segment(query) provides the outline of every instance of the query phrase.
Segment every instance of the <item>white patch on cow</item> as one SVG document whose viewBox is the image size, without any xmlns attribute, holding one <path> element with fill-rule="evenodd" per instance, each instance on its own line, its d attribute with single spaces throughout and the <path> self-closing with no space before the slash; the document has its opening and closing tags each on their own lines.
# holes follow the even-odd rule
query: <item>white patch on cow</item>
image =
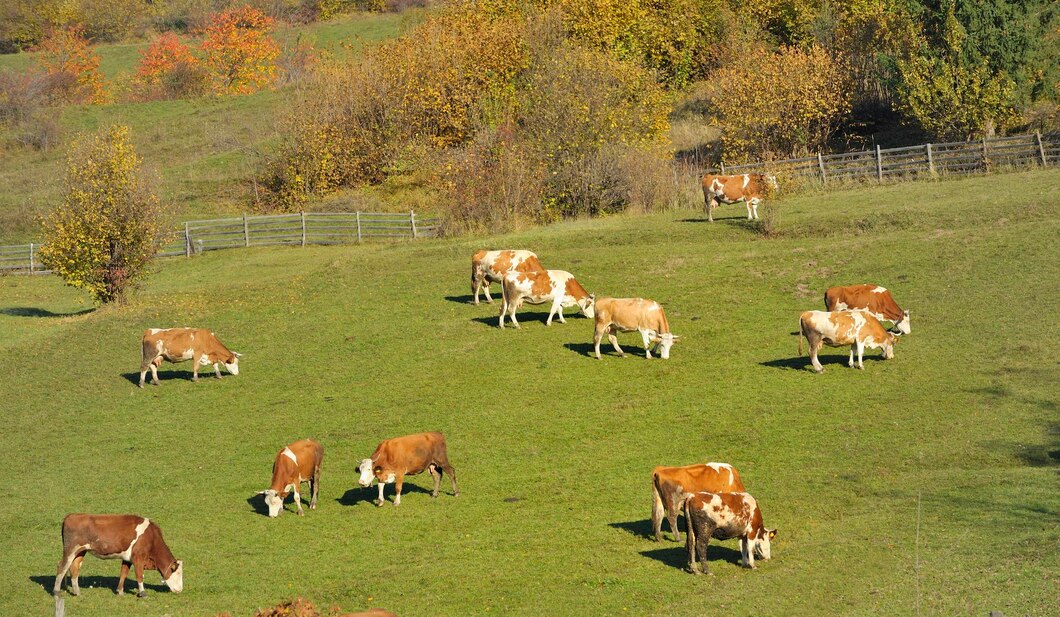
<svg viewBox="0 0 1060 617">
<path fill-rule="evenodd" d="M 297 465 L 298 462 L 296 456 L 293 452 L 289 447 L 285 447 L 282 452 L 283 455 L 287 457 L 293 462 Z"/>
<path fill-rule="evenodd" d="M 203 366 L 208 366 L 214 363 L 209 359 L 208 354 L 204 354 L 200 359 L 199 364 Z"/>
<path fill-rule="evenodd" d="M 226 370 L 232 375 L 239 375 L 238 358 L 234 362 L 230 363 L 224 363 Z"/>
<path fill-rule="evenodd" d="M 748 174 L 744 174 L 743 177 L 743 184 L 742 189 L 746 189 L 749 184 L 750 180 L 750 175 Z"/>
<path fill-rule="evenodd" d="M 720 474 L 723 469 L 727 470 L 731 475 L 732 471 L 731 472 L 732 468 L 729 464 L 725 463 L 710 462 L 705 465 L 713 469 L 716 473 Z"/>
<path fill-rule="evenodd" d="M 177 560 L 177 567 L 169 578 L 164 579 L 167 586 L 173 593 L 180 593 L 183 588 L 183 563 L 181 560 Z"/>
<path fill-rule="evenodd" d="M 654 302 L 647 308 L 647 312 L 651 312 L 660 310 L 662 308 L 661 307 L 658 303 Z"/>
<path fill-rule="evenodd" d="M 179 359 L 183 361 L 184 361 L 192 359 L 194 353 L 193 350 L 189 348 L 189 349 L 185 350 Z"/>
<path fill-rule="evenodd" d="M 144 518 L 142 522 L 135 527 L 135 536 L 126 550 L 115 555 L 106 556 L 110 558 L 119 557 L 126 562 L 131 562 L 133 549 L 136 544 L 148 527 L 150 523 L 150 519 Z"/>
<path fill-rule="evenodd" d="M 658 349 L 662 359 L 669 359 L 670 351 L 671 348 L 675 339 L 674 335 L 671 333 L 666 333 L 659 336 L 659 340 Z"/>
<path fill-rule="evenodd" d="M 393 473 L 391 473 L 387 475 L 385 482 L 388 483 L 394 483 L 396 480 L 396 475 Z"/>
<path fill-rule="evenodd" d="M 286 492 L 293 492 L 297 490 L 297 485 L 293 483 L 289 483 L 284 487 L 283 491 Z"/>
<path fill-rule="evenodd" d="M 871 291 L 874 293 L 880 294 L 888 291 L 887 289 L 881 286 L 877 286 Z"/>
<path fill-rule="evenodd" d="M 153 328 L 151 328 L 150 331 L 151 334 L 154 335 L 159 333 L 165 331 L 165 329 Z"/>
<path fill-rule="evenodd" d="M 849 310 L 848 306 L 845 302 L 840 301 L 836 305 L 834 310 L 838 311 Z"/>
</svg>

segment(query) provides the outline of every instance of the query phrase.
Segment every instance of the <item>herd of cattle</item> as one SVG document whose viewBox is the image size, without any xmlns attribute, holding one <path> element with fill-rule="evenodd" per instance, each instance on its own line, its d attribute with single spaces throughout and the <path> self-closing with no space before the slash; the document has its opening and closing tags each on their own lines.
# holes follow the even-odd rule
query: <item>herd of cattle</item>
<svg viewBox="0 0 1060 617">
<path fill-rule="evenodd" d="M 481 291 L 491 303 L 490 283 L 500 283 L 502 298 L 498 327 L 504 328 L 506 319 L 519 329 L 516 313 L 523 304 L 550 304 L 547 325 L 555 318 L 565 324 L 563 309 L 575 307 L 594 322 L 594 353 L 598 360 L 604 334 L 619 355 L 624 355 L 616 336 L 619 332 L 640 332 L 647 359 L 654 351 L 667 360 L 676 337 L 672 332 L 661 304 L 644 298 L 598 298 L 589 292 L 566 270 L 546 270 L 535 253 L 525 250 L 481 250 L 472 255 L 471 291 L 477 306 Z M 686 545 L 690 572 L 707 571 L 706 552 L 709 539 L 740 539 L 742 564 L 755 569 L 755 557 L 770 560 L 770 543 L 778 531 L 764 527 L 761 509 L 731 464 L 713 462 L 682 467 L 656 467 L 652 474 L 652 522 L 655 540 L 662 540 L 662 521 L 665 516 L 676 541 L 681 541 L 676 519 L 682 513 L 687 524 Z M 140 596 L 144 596 L 143 571 L 156 569 L 170 590 L 177 594 L 183 589 L 183 562 L 174 557 L 155 522 L 142 516 L 69 514 L 62 523 L 63 554 L 53 587 L 57 617 L 63 614 L 61 589 L 67 574 L 71 577 L 70 594 L 79 595 L 78 577 L 85 554 L 122 561 L 117 593 L 122 594 L 130 566 L 134 571 Z M 822 345 L 850 346 L 849 366 L 861 369 L 864 348 L 882 348 L 885 360 L 891 358 L 898 335 L 910 333 L 909 312 L 898 307 L 887 288 L 869 284 L 827 289 L 824 310 L 801 313 L 799 351 L 805 337 L 814 371 L 824 371 L 817 357 Z M 459 495 L 455 471 L 449 461 L 445 437 L 434 431 L 385 440 L 356 466 L 361 487 L 378 486 L 377 505 L 384 505 L 384 485 L 395 484 L 394 505 L 400 505 L 404 477 L 427 471 L 434 481 L 432 496 L 437 498 L 443 473 L 450 477 L 454 497 Z M 212 366 L 216 378 L 221 378 L 220 366 L 238 376 L 240 354 L 229 350 L 212 332 L 203 329 L 171 328 L 145 330 L 141 343 L 142 357 L 139 385 L 142 389 L 148 370 L 158 386 L 157 368 L 164 362 L 193 361 L 193 381 L 197 380 L 199 368 Z M 300 486 L 309 483 L 310 509 L 316 509 L 324 450 L 320 443 L 306 438 L 287 445 L 275 455 L 270 487 L 262 492 L 270 517 L 278 517 L 291 493 L 299 515 L 304 515 Z M 776 188 L 774 179 L 750 173 L 742 176 L 707 176 L 702 180 L 708 215 L 719 203 L 747 202 L 748 218 L 754 217 L 767 185 Z M 357 615 L 390 615 L 385 612 L 370 612 Z M 881 325 L 884 320 L 894 324 L 890 330 Z"/>
</svg>

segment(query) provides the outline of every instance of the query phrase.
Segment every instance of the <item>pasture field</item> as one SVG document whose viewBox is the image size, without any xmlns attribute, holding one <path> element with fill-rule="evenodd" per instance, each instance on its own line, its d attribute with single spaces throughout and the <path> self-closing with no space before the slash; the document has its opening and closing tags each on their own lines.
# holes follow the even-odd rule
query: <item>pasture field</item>
<svg viewBox="0 0 1060 617">
<path fill-rule="evenodd" d="M 80 598 L 66 596 L 67 616 L 244 614 L 300 594 L 320 606 L 387 607 L 401 615 L 912 615 L 1057 614 L 1060 571 L 1058 364 L 1060 285 L 1060 169 L 797 196 L 778 202 L 779 236 L 765 240 L 745 223 L 742 205 L 722 207 L 713 226 L 698 212 L 682 211 L 571 222 L 504 236 L 338 247 L 233 250 L 165 261 L 130 307 L 91 310 L 84 297 L 51 278 L 0 278 L 0 374 L 8 487 L 0 506 L 0 615 L 49 614 L 62 516 L 69 512 L 136 512 L 156 520 L 186 571 L 184 594 L 164 592 L 157 573 L 147 573 L 148 598 L 115 597 L 118 562 L 86 559 Z M 521 311 L 522 330 L 496 329 L 497 305 L 469 305 L 469 256 L 479 247 L 533 248 L 547 267 L 569 269 L 596 294 L 651 297 L 663 303 L 679 340 L 669 361 L 590 356 L 592 323 L 578 315 L 546 329 L 544 307 Z M 712 578 L 686 574 L 684 544 L 650 541 L 649 473 L 654 465 L 712 461 L 732 462 L 762 505 L 767 526 L 780 528 L 771 559 L 752 572 L 739 567 L 736 541 L 711 543 Z M 813 375 L 793 336 L 801 310 L 820 308 L 826 286 L 862 282 L 887 285 L 912 318 L 912 331 L 886 363 L 871 351 L 864 372 L 846 368 L 846 349 L 825 349 L 825 374 Z M 402 506 L 373 507 L 374 490 L 357 487 L 354 467 L 383 438 L 425 430 L 444 431 L 463 494 L 429 499 L 427 474 L 408 479 Z M 240 376 L 190 382 L 190 365 L 164 365 L 161 386 L 137 390 L 140 336 L 145 327 L 206 326 L 243 357 Z M 313 436 L 325 445 L 320 507 L 299 519 L 290 506 L 278 519 L 267 519 L 255 492 L 267 487 L 273 458 L 283 444 Z M 627 351 L 641 353 L 638 335 L 622 336 Z"/>
</svg>

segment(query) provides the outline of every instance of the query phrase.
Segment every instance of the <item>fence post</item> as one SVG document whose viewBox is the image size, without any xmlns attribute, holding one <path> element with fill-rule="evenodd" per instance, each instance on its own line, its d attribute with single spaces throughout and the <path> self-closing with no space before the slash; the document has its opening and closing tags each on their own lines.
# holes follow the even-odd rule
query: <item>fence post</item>
<svg viewBox="0 0 1060 617">
<path fill-rule="evenodd" d="M 983 164 L 986 171 L 990 171 L 990 163 L 988 158 L 987 149 L 987 139 L 985 135 L 982 139 L 982 152 Z"/>
<path fill-rule="evenodd" d="M 243 223 L 245 242 L 245 247 L 250 247 L 249 234 L 249 229 L 247 217 L 247 213 L 243 213 L 242 217 L 243 219 Z"/>
<path fill-rule="evenodd" d="M 418 238 L 415 214 L 414 210 L 410 210 L 410 219 L 412 235 L 413 239 Z"/>
<path fill-rule="evenodd" d="M 928 169 L 930 174 L 934 175 L 935 173 L 931 143 L 927 143 L 926 146 L 926 152 Z"/>
<path fill-rule="evenodd" d="M 1040 132 L 1039 130 L 1035 130 L 1035 135 L 1039 151 L 1041 162 L 1043 166 L 1047 166 L 1047 161 Z"/>
<path fill-rule="evenodd" d="M 185 224 L 186 256 L 187 257 L 191 258 L 192 252 L 192 244 L 190 236 L 189 224 L 187 221 Z"/>
<path fill-rule="evenodd" d="M 723 161 L 721 162 L 719 162 L 719 164 L 721 175 L 726 175 L 725 168 Z"/>
<path fill-rule="evenodd" d="M 883 178 L 882 158 L 880 146 L 877 143 L 876 148 L 876 162 L 878 181 L 882 182 Z"/>
<path fill-rule="evenodd" d="M 827 179 L 826 174 L 823 158 L 820 152 L 818 152 L 817 157 L 821 178 L 823 183 L 827 183 Z"/>
<path fill-rule="evenodd" d="M 300 214 L 301 222 L 301 246 L 306 246 L 306 222 L 305 213 L 303 210 Z"/>
<path fill-rule="evenodd" d="M 360 244 L 362 240 L 361 218 L 359 209 L 356 213 L 357 240 Z"/>
<path fill-rule="evenodd" d="M 34 244 L 30 242 L 29 249 L 29 262 L 30 266 L 29 268 L 31 275 L 34 271 Z"/>
</svg>

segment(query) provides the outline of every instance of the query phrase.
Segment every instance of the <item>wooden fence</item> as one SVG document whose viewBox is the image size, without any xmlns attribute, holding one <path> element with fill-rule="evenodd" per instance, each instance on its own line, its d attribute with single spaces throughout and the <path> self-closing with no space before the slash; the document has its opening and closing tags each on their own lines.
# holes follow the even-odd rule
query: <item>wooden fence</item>
<svg viewBox="0 0 1060 617">
<path fill-rule="evenodd" d="M 982 173 L 997 169 L 1038 165 L 1044 166 L 1060 162 L 1060 133 L 1036 134 L 988 138 L 976 141 L 927 144 L 897 148 L 869 150 L 782 160 L 719 167 L 707 171 L 719 171 L 723 174 L 735 174 L 755 172 L 816 179 L 826 183 L 834 181 L 871 180 L 882 182 L 889 179 L 902 180 L 941 174 L 959 174 Z"/>
<path fill-rule="evenodd" d="M 246 215 L 231 218 L 191 221 L 184 223 L 183 227 L 174 231 L 171 239 L 162 249 L 160 256 L 194 256 L 210 250 L 278 245 L 297 246 L 352 243 L 374 238 L 399 238 L 416 239 L 432 237 L 436 234 L 439 222 L 438 217 L 420 217 L 413 211 L 406 213 L 369 213 L 360 211 L 344 213 L 307 212 L 277 215 Z M 12 273 L 27 274 L 47 273 L 36 257 L 39 244 L 0 247 L 0 274 Z"/>
</svg>

